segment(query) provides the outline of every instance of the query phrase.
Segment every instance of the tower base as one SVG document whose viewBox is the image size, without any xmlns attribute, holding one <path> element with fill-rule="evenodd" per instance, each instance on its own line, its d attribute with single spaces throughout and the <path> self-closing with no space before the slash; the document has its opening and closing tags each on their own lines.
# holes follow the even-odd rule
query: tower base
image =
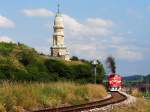
<svg viewBox="0 0 150 112">
<path fill-rule="evenodd" d="M 60 59 L 68 61 L 70 60 L 69 53 L 66 47 L 51 47 L 51 57 L 58 59 Z"/>
</svg>

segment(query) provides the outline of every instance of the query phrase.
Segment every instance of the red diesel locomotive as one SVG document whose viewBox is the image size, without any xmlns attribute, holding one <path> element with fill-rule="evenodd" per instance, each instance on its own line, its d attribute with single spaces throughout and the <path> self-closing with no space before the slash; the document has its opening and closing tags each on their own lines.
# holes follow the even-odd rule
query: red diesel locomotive
<svg viewBox="0 0 150 112">
<path fill-rule="evenodd" d="M 122 84 L 122 77 L 120 75 L 113 73 L 109 75 L 108 78 L 108 86 L 110 91 L 117 91 L 121 90 Z"/>
</svg>

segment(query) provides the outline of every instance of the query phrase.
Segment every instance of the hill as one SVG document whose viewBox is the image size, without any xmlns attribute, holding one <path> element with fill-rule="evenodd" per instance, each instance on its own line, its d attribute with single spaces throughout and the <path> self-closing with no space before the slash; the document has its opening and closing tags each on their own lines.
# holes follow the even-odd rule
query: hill
<svg viewBox="0 0 150 112">
<path fill-rule="evenodd" d="M 90 62 L 88 61 L 77 61 L 67 62 L 59 60 L 54 60 L 47 57 L 49 56 L 41 55 L 34 49 L 27 46 L 23 44 L 17 43 L 19 44 L 9 43 L 0 43 L 0 79 L 3 80 L 7 80 L 26 81 L 40 81 L 44 82 L 51 81 L 68 80 L 80 82 L 94 82 L 93 68 Z M 99 63 L 97 67 L 98 71 L 97 80 L 98 78 L 97 82 L 101 82 L 102 78 L 104 75 L 104 70 L 103 65 Z"/>
<path fill-rule="evenodd" d="M 132 76 L 128 76 L 124 77 L 124 80 L 129 81 L 138 81 L 142 79 L 144 77 L 140 75 L 134 75 Z"/>
<path fill-rule="evenodd" d="M 125 84 L 126 85 L 130 85 L 128 86 L 132 85 L 135 86 L 133 85 L 138 85 L 144 83 L 142 84 L 146 83 L 144 84 L 149 83 L 150 83 L 150 75 L 144 75 L 146 76 L 140 75 L 131 75 L 133 76 L 129 76 L 123 77 Z"/>
</svg>

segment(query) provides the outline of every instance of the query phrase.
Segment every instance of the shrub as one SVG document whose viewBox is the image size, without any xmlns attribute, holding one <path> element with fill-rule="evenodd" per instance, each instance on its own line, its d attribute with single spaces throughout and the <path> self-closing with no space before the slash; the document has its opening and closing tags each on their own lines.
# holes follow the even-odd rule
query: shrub
<svg viewBox="0 0 150 112">
<path fill-rule="evenodd" d="M 32 52 L 28 51 L 24 51 L 20 53 L 18 57 L 19 61 L 25 66 L 26 66 L 35 61 L 34 54 Z"/>
<path fill-rule="evenodd" d="M 72 56 L 71 59 L 73 61 L 79 61 L 79 58 L 76 56 Z"/>
<path fill-rule="evenodd" d="M 62 62 L 61 61 L 53 60 L 48 60 L 45 62 L 45 66 L 46 65 L 48 70 L 49 70 L 50 73 L 54 73 L 59 74 L 57 75 L 61 78 L 70 79 L 73 77 L 72 70 L 71 68 Z"/>
<path fill-rule="evenodd" d="M 5 75 L 1 70 L 0 73 L 0 79 L 7 79 Z"/>
<path fill-rule="evenodd" d="M 12 51 L 16 46 L 16 44 L 12 43 L 7 43 L 1 42 L 0 45 L 0 54 L 4 56 L 9 56 Z"/>
<path fill-rule="evenodd" d="M 14 77 L 14 80 L 19 81 L 30 81 L 31 80 L 31 76 L 30 75 L 27 71 L 23 70 L 16 70 L 16 71 L 12 73 Z"/>
<path fill-rule="evenodd" d="M 90 63 L 74 64 L 65 64 L 65 62 L 56 60 L 46 60 L 45 63 L 46 66 L 49 71 L 49 73 L 54 73 L 58 74 L 58 77 L 62 78 L 60 79 L 73 80 L 81 83 L 94 82 L 94 74 L 92 65 Z M 97 82 L 101 82 L 102 79 L 104 74 L 104 69 L 102 65 L 100 63 L 97 68 L 98 73 L 97 76 Z"/>
</svg>

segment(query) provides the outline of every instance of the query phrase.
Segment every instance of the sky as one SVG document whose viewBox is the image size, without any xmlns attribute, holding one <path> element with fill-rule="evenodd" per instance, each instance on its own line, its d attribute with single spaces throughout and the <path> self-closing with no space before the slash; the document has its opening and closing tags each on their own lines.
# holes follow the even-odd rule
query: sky
<svg viewBox="0 0 150 112">
<path fill-rule="evenodd" d="M 78 57 L 90 60 L 97 59 L 104 63 L 107 57 L 111 55 L 115 57 L 117 68 L 117 72 L 123 75 L 132 75 L 139 74 L 146 75 L 150 73 L 150 22 L 150 0 L 122 0 L 118 1 L 114 0 L 60 0 L 60 9 L 64 20 L 65 44 L 68 48 L 71 56 L 78 56 Z M 0 0 L 0 41 L 10 42 L 21 42 L 35 48 L 39 52 L 50 54 L 50 47 L 52 46 L 53 24 L 54 19 L 57 8 L 57 0 Z"/>
</svg>

